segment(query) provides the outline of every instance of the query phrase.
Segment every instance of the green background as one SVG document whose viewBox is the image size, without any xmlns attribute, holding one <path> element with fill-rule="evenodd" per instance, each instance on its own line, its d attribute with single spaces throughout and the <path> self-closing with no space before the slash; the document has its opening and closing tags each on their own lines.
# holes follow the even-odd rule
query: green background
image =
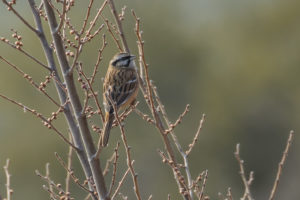
<svg viewBox="0 0 300 200">
<path fill-rule="evenodd" d="M 300 55 L 300 1 L 290 0 L 226 0 L 207 0 L 123 1 L 115 0 L 119 11 L 122 5 L 127 5 L 124 27 L 131 51 L 137 55 L 136 38 L 134 32 L 134 21 L 130 11 L 132 7 L 141 18 L 146 58 L 150 66 L 150 77 L 158 87 L 160 95 L 171 120 L 175 121 L 187 103 L 191 104 L 191 111 L 175 131 L 184 148 L 190 143 L 198 126 L 201 116 L 204 112 L 207 117 L 198 142 L 189 158 L 191 172 L 194 178 L 205 169 L 209 170 L 206 194 L 216 200 L 219 192 L 225 194 L 228 187 L 231 187 L 234 199 L 238 199 L 244 193 L 238 166 L 233 154 L 236 143 L 241 143 L 241 156 L 245 161 L 246 172 L 253 171 L 255 179 L 251 188 L 255 199 L 267 199 L 273 184 L 277 168 L 290 130 L 295 130 L 296 134 L 276 195 L 277 199 L 299 199 L 300 161 L 297 155 L 299 151 L 300 84 L 299 75 Z M 48 194 L 42 189 L 43 181 L 33 173 L 36 168 L 44 173 L 44 165 L 50 161 L 50 173 L 55 182 L 64 183 L 65 171 L 55 159 L 54 152 L 58 152 L 62 157 L 66 157 L 67 147 L 55 133 L 48 130 L 32 115 L 1 99 L 0 104 L 0 166 L 4 166 L 6 158 L 11 158 L 11 186 L 14 190 L 13 199 L 49 199 Z M 171 194 L 172 199 L 180 199 L 175 181 L 169 167 L 161 162 L 157 149 L 163 149 L 163 143 L 155 128 L 133 114 L 126 120 L 126 131 L 140 185 L 142 196 L 145 200 L 151 193 L 154 199 L 167 199 L 167 193 Z M 0 61 L 0 92 L 48 116 L 57 108 L 7 65 Z M 10 28 L 17 30 L 23 37 L 24 49 L 46 63 L 38 39 L 1 3 L 0 10 L 0 35 L 6 37 L 12 41 Z M 4 43 L 0 43 L 0 55 L 8 59 L 34 78 L 37 83 L 43 81 L 46 74 L 45 70 Z M 97 57 L 97 49 L 102 45 L 101 32 L 94 41 L 86 46 L 80 58 L 87 73 L 91 73 Z M 108 61 L 118 49 L 106 31 L 108 46 L 104 52 L 96 82 L 95 89 L 101 93 L 101 79 L 105 73 Z M 86 1 L 76 1 L 74 10 L 69 14 L 74 25 L 78 30 L 85 13 Z M 120 131 L 115 128 L 110 139 L 110 145 L 102 154 L 103 159 L 109 158 L 116 143 L 120 138 Z M 32 15 L 26 1 L 18 1 L 16 8 L 33 25 Z M 123 146 L 121 146 L 117 182 L 127 168 L 125 160 Z M 132 183 L 129 175 L 121 192 L 133 200 Z M 5 178 L 3 170 L 0 170 L 0 195 L 5 196 Z M 56 123 L 62 132 L 68 133 L 62 114 Z M 84 195 L 78 187 L 73 185 L 72 191 L 76 199 L 83 199 Z M 82 172 L 74 155 L 74 169 L 77 176 L 82 177 Z M 139 110 L 149 113 L 140 95 Z M 55 95 L 55 88 L 49 85 L 46 90 Z M 99 126 L 99 118 L 93 118 L 94 122 Z M 111 15 L 109 10 L 105 10 L 105 16 Z M 99 7 L 99 1 L 94 4 Z"/>
</svg>

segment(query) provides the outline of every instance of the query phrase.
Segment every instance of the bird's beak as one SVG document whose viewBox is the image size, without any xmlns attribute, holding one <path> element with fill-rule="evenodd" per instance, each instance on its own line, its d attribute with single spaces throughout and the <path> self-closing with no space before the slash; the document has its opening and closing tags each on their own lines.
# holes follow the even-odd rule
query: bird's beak
<svg viewBox="0 0 300 200">
<path fill-rule="evenodd" d="M 131 55 L 130 56 L 130 60 L 134 60 L 136 57 L 137 56 Z"/>
</svg>

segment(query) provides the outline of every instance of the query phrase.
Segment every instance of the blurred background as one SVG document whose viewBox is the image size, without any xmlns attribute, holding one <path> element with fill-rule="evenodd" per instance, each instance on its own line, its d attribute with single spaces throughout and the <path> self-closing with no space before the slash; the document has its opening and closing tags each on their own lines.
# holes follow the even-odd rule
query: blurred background
<svg viewBox="0 0 300 200">
<path fill-rule="evenodd" d="M 191 110 L 180 125 L 175 131 L 184 148 L 191 142 L 203 112 L 207 115 L 200 139 L 189 158 L 191 171 L 194 178 L 205 169 L 209 170 L 206 194 L 216 200 L 219 192 L 226 194 L 227 188 L 231 186 L 234 199 L 238 199 L 244 191 L 238 165 L 233 154 L 237 143 L 241 143 L 241 156 L 245 161 L 246 172 L 254 171 L 254 181 L 251 187 L 254 199 L 268 199 L 274 181 L 278 165 L 290 130 L 295 130 L 296 134 L 280 181 L 276 199 L 299 200 L 300 168 L 299 152 L 300 88 L 300 55 L 300 1 L 288 0 L 226 0 L 193 0 L 183 1 L 177 0 L 153 1 L 139 0 L 115 0 L 119 11 L 123 5 L 128 5 L 124 23 L 125 32 L 132 52 L 137 53 L 136 38 L 134 32 L 134 21 L 129 10 L 134 9 L 141 20 L 147 61 L 150 65 L 150 75 L 156 85 L 170 118 L 174 122 L 187 103 L 191 104 Z M 0 98 L 0 166 L 4 166 L 6 158 L 10 158 L 11 187 L 14 191 L 14 199 L 29 199 L 34 200 L 49 199 L 47 192 L 42 189 L 43 181 L 33 173 L 37 169 L 44 173 L 46 163 L 50 162 L 50 174 L 55 182 L 64 183 L 65 171 L 55 159 L 54 152 L 58 152 L 65 159 L 68 150 L 64 142 L 53 132 L 47 130 L 37 118 Z M 126 129 L 134 160 L 142 195 L 146 199 L 151 193 L 154 199 L 167 199 L 167 193 L 171 194 L 172 199 L 181 199 L 177 191 L 177 187 L 169 167 L 161 162 L 157 149 L 163 149 L 163 143 L 155 128 L 146 123 L 133 113 L 126 121 Z M 57 108 L 4 62 L 0 62 L 0 92 L 48 116 Z M 6 10 L 5 6 L 1 3 L 0 35 L 13 41 L 10 29 L 15 29 L 23 36 L 24 49 L 46 63 L 39 41 L 14 15 Z M 34 78 L 37 83 L 44 81 L 47 72 L 33 62 L 5 44 L 0 42 L 0 55 L 8 59 Z M 97 51 L 102 45 L 101 33 L 94 41 L 86 46 L 80 58 L 87 74 L 91 73 L 97 57 Z M 118 49 L 106 32 L 108 45 L 104 52 L 95 89 L 101 93 L 102 87 L 101 79 L 105 74 L 108 61 Z M 75 1 L 76 5 L 70 16 L 75 27 L 79 30 L 87 6 L 85 1 Z M 103 159 L 110 157 L 117 141 L 121 141 L 119 130 L 115 128 L 110 139 L 110 145 L 102 154 Z M 16 8 L 33 25 L 32 15 L 26 1 L 18 1 Z M 125 186 L 120 192 L 134 200 L 131 179 L 128 175 Z M 124 158 L 120 158 L 117 181 L 127 168 Z M 0 194 L 5 194 L 5 176 L 0 167 Z M 84 195 L 76 185 L 72 185 L 72 191 L 76 199 L 83 199 Z M 69 132 L 61 115 L 56 124 L 63 133 Z M 77 176 L 82 177 L 82 172 L 75 155 L 73 168 Z M 149 113 L 140 95 L 140 110 Z M 57 99 L 54 86 L 50 85 L 46 89 Z M 96 116 L 92 121 L 99 126 L 99 120 Z M 122 145 L 120 156 L 125 155 Z M 110 12 L 106 9 L 105 16 L 109 16 Z M 96 1 L 95 6 L 99 7 L 100 3 Z M 96 8 L 91 13 L 95 14 Z"/>
</svg>

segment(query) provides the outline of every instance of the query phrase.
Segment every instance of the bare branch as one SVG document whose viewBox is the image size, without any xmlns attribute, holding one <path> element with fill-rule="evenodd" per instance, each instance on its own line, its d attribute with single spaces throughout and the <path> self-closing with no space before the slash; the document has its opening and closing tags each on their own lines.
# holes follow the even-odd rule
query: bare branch
<svg viewBox="0 0 300 200">
<path fill-rule="evenodd" d="M 8 158 L 6 161 L 6 166 L 5 164 L 4 169 L 6 177 L 6 198 L 7 200 L 11 200 L 11 195 L 13 194 L 13 190 L 10 187 L 10 178 L 11 176 L 8 169 L 9 167 L 10 161 Z"/>
<path fill-rule="evenodd" d="M 13 7 L 11 3 L 6 1 L 7 0 L 2 0 L 3 3 L 7 6 L 8 10 L 13 12 L 24 24 L 25 25 L 31 30 L 36 33 L 37 33 L 37 30 L 30 25 L 19 13 L 19 12 L 16 11 Z"/>
<path fill-rule="evenodd" d="M 74 175 L 74 171 L 70 168 L 68 166 L 58 154 L 59 153 L 55 152 L 55 155 L 60 164 L 61 164 L 73 180 L 75 184 L 76 184 L 82 189 L 85 191 L 90 193 L 93 194 L 93 191 L 92 191 L 87 188 L 82 184 L 80 183 L 79 178 L 78 178 Z M 66 191 L 67 193 L 67 190 Z"/>
<path fill-rule="evenodd" d="M 31 55 L 22 48 L 19 46 L 13 44 L 3 37 L 1 37 L 0 40 L 1 41 L 7 44 L 13 48 L 24 54 L 26 56 L 31 59 L 35 62 L 40 65 L 44 68 L 50 71 L 52 71 L 52 69 L 44 64 L 36 58 L 35 57 Z"/>
<path fill-rule="evenodd" d="M 202 128 L 203 124 L 205 120 L 206 115 L 204 114 L 203 114 L 201 119 L 200 122 L 198 129 L 191 144 L 189 144 L 189 149 L 185 152 L 187 156 L 190 154 L 197 141 Z"/>
<path fill-rule="evenodd" d="M 88 30 L 86 32 L 86 36 L 89 36 L 92 29 L 95 25 L 97 20 L 103 11 L 103 10 L 105 7 L 108 1 L 109 0 L 105 0 L 100 8 L 99 8 L 97 13 L 93 20 L 90 22 L 90 26 Z"/>
<path fill-rule="evenodd" d="M 103 33 L 102 39 L 103 43 L 102 41 L 102 46 L 98 51 L 98 55 L 96 63 L 94 67 L 93 74 L 91 75 L 91 79 L 90 83 L 93 84 L 94 82 L 94 80 L 96 76 L 96 74 L 98 70 L 99 65 L 102 59 L 102 54 L 104 50 L 104 49 L 107 45 L 106 38 L 104 34 Z"/>
<path fill-rule="evenodd" d="M 118 193 L 118 192 L 123 184 L 125 179 L 127 175 L 130 171 L 130 170 L 129 166 L 128 168 L 119 182 L 119 183 L 114 193 L 111 198 L 113 200 Z M 132 166 L 134 163 L 134 159 L 131 164 Z"/>
<path fill-rule="evenodd" d="M 55 31 L 57 34 L 59 32 L 62 27 L 63 26 L 66 13 L 66 0 L 63 0 L 63 7 L 62 14 L 60 16 L 60 22 Z"/>
<path fill-rule="evenodd" d="M 1 56 L 0 57 L 1 61 L 2 60 L 10 66 L 20 74 L 33 86 L 40 92 L 44 94 L 49 100 L 53 102 L 56 106 L 60 107 L 60 104 L 55 101 L 44 89 L 43 87 L 39 87 L 33 80 L 32 77 L 27 74 L 20 69 L 16 66 Z"/>
<path fill-rule="evenodd" d="M 111 98 L 112 97 L 108 97 L 108 98 L 110 102 L 113 107 L 115 116 L 116 119 L 120 128 L 121 134 L 122 139 L 126 153 L 127 159 L 127 164 L 129 168 L 131 173 L 134 186 L 134 188 L 135 194 L 138 200 L 142 200 L 141 199 L 137 177 L 138 175 L 136 174 L 132 164 L 133 160 L 131 158 L 130 149 L 128 145 L 127 139 L 125 133 L 124 127 L 120 120 L 117 109 L 115 104 Z"/>
<path fill-rule="evenodd" d="M 234 154 L 236 158 L 237 162 L 238 161 L 240 168 L 240 173 L 245 189 L 245 191 L 243 197 L 242 196 L 241 200 L 245 200 L 247 198 L 248 200 L 252 200 L 253 199 L 250 191 L 250 186 L 248 181 L 247 181 L 244 169 L 244 162 L 245 161 L 241 160 L 240 155 L 240 144 L 237 144 L 236 146 L 236 150 Z M 251 179 L 253 179 L 253 174 L 252 177 Z M 250 184 L 252 182 L 251 180 Z"/>
<path fill-rule="evenodd" d="M 109 0 L 109 4 L 111 9 L 111 11 L 115 19 L 115 21 L 117 25 L 123 46 L 123 51 L 125 51 L 129 53 L 130 53 L 130 52 L 127 42 L 125 38 L 124 32 L 123 30 L 121 21 L 115 7 L 113 0 Z"/>
<path fill-rule="evenodd" d="M 45 177 L 47 177 L 50 181 L 50 166 L 49 168 L 50 164 L 51 163 L 46 163 L 46 168 L 45 166 L 46 170 L 46 174 Z M 48 187 L 50 192 L 49 191 L 50 197 L 50 198 L 54 199 L 54 195 L 52 194 L 54 194 L 53 189 L 53 187 L 50 183 L 49 181 Z"/>
<path fill-rule="evenodd" d="M 139 78 L 140 83 L 140 87 L 144 95 L 147 104 L 150 110 L 155 121 L 155 125 L 157 129 L 161 135 L 170 160 L 172 161 L 172 168 L 171 166 L 174 176 L 174 177 L 178 185 L 179 190 L 183 197 L 187 200 L 191 199 L 190 193 L 186 190 L 189 188 L 186 184 L 182 176 L 177 169 L 177 163 L 176 161 L 174 152 L 167 134 L 165 134 L 165 129 L 163 125 L 162 120 L 157 112 L 157 111 L 154 104 L 153 91 L 154 89 L 151 83 L 149 76 L 149 66 L 146 62 L 144 51 L 144 41 L 142 40 L 140 28 L 140 20 L 136 15 L 134 11 L 132 9 L 132 13 L 136 21 L 136 27 L 135 32 L 137 37 L 137 41 L 139 48 L 139 56 L 143 64 L 145 74 L 145 78 Z M 145 80 L 146 84 L 142 81 Z"/>
<path fill-rule="evenodd" d="M 206 185 L 206 184 L 208 177 L 208 170 L 206 170 L 205 173 L 202 186 L 201 189 L 201 190 L 198 197 L 199 197 L 199 200 L 202 200 L 204 196 L 204 192 Z"/>
<path fill-rule="evenodd" d="M 115 182 L 116 175 L 117 169 L 117 163 L 119 156 L 118 151 L 120 144 L 121 143 L 117 142 L 117 145 L 114 150 L 114 156 L 113 167 L 113 171 L 112 178 L 108 194 L 110 194 L 107 196 L 111 196 L 112 190 L 114 186 Z"/>
<path fill-rule="evenodd" d="M 89 128 L 86 116 L 82 112 L 82 107 L 74 81 L 72 71 L 69 71 L 70 67 L 66 57 L 65 52 L 64 46 L 61 38 L 59 34 L 55 33 L 55 29 L 57 26 L 57 22 L 52 8 L 47 0 L 43 0 L 48 19 L 48 21 L 55 47 L 58 60 L 63 74 L 71 104 L 79 126 L 81 136 L 83 141 L 87 156 L 89 160 L 89 164 L 92 172 L 94 182 L 95 182 L 98 194 L 102 199 L 110 199 L 106 196 L 107 192 L 105 183 L 99 159 L 92 159 L 92 157 L 96 151 L 91 134 Z"/>
<path fill-rule="evenodd" d="M 97 109 L 97 114 L 99 114 L 101 118 L 103 123 L 104 123 L 105 120 L 104 117 L 100 104 L 98 100 L 98 98 L 94 91 L 90 81 L 85 74 L 82 69 L 82 65 L 80 62 L 79 67 L 79 72 L 84 78 L 86 83 L 88 84 L 89 88 L 88 88 L 92 93 L 93 96 L 98 110 Z M 84 111 L 83 112 L 84 114 Z"/>
<path fill-rule="evenodd" d="M 40 40 L 42 46 L 49 66 L 51 69 L 55 74 L 54 78 L 55 82 L 55 86 L 60 99 L 61 104 L 64 104 L 67 100 L 67 94 L 65 86 L 62 83 L 58 74 L 52 49 L 48 43 L 43 28 L 40 16 L 35 4 L 34 0 L 28 0 L 30 6 L 32 11 L 37 29 L 38 30 L 37 35 Z M 69 107 L 69 104 L 64 107 L 64 113 L 69 127 L 72 134 L 73 140 L 78 150 L 76 152 L 78 156 L 84 171 L 86 178 L 88 178 L 92 176 L 92 172 L 89 164 L 87 156 L 84 151 L 84 148 L 82 139 L 80 133 L 80 131 L 75 120 L 72 115 L 70 105 Z M 92 189 L 91 184 L 90 187 Z"/>
<path fill-rule="evenodd" d="M 68 159 L 67 166 L 66 166 L 68 170 L 67 171 L 66 179 L 65 184 L 66 182 L 65 190 L 67 194 L 70 190 L 70 183 L 71 173 L 68 173 L 68 171 L 71 171 L 72 163 L 72 161 L 73 149 L 69 147 L 69 150 L 67 155 Z M 72 141 L 72 137 L 70 132 L 69 135 L 69 140 Z"/>
<path fill-rule="evenodd" d="M 67 144 L 71 146 L 75 149 L 78 149 L 66 138 L 65 137 L 59 130 L 57 130 L 53 124 L 41 114 L 37 112 L 37 111 L 30 108 L 20 103 L 1 94 L 0 93 L 0 97 L 16 105 L 22 109 L 24 110 L 24 112 L 28 111 L 37 117 L 41 119 L 43 123 L 46 127 L 55 131 Z"/>
<path fill-rule="evenodd" d="M 280 177 L 282 173 L 282 170 L 286 160 L 293 138 L 294 134 L 294 131 L 290 131 L 290 133 L 287 142 L 286 147 L 283 153 L 280 163 L 278 165 L 278 169 L 272 190 L 270 194 L 269 200 L 273 200 L 279 183 Z"/>
</svg>

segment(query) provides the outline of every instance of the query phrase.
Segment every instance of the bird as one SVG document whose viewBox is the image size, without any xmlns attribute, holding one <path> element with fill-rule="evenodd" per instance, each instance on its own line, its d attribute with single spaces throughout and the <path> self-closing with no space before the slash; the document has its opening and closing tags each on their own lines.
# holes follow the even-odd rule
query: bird
<svg viewBox="0 0 300 200">
<path fill-rule="evenodd" d="M 115 118 L 115 114 L 121 109 L 125 108 L 131 105 L 135 102 L 138 92 L 139 85 L 138 81 L 137 72 L 137 68 L 135 62 L 135 56 L 128 53 L 121 52 L 123 53 L 118 53 L 110 60 L 108 68 L 103 83 L 103 103 L 105 111 L 105 117 L 101 141 L 101 145 L 105 147 L 108 143 L 110 132 L 113 122 Z M 116 112 L 114 109 L 115 106 Z"/>
</svg>

